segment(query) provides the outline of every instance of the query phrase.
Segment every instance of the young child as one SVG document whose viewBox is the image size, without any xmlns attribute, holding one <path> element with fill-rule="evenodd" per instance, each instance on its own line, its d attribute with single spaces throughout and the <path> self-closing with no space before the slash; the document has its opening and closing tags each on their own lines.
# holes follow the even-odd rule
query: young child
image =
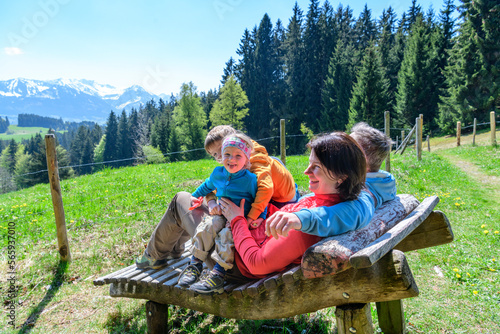
<svg viewBox="0 0 500 334">
<path fill-rule="evenodd" d="M 300 196 L 293 177 L 283 164 L 276 158 L 269 156 L 265 147 L 252 140 L 253 150 L 250 156 L 250 171 L 257 176 L 258 188 L 255 200 L 252 204 L 247 219 L 250 228 L 257 228 L 263 220 L 258 218 L 259 215 L 267 206 L 270 203 L 279 208 L 289 203 L 295 203 Z M 223 137 L 239 132 L 228 125 L 220 125 L 213 128 L 207 135 L 205 141 L 205 148 L 209 155 L 219 162 L 221 162 L 221 146 Z M 210 207 L 210 200 L 215 199 L 215 195 L 209 194 L 206 198 L 208 204 Z"/>
<path fill-rule="evenodd" d="M 226 221 L 218 204 L 214 200 L 209 200 L 209 216 L 205 217 L 196 230 L 193 240 L 193 244 L 190 250 L 193 255 L 191 262 L 179 277 L 178 285 L 184 287 L 190 287 L 190 289 L 203 294 L 222 293 L 226 270 L 232 269 L 234 261 L 234 246 L 231 232 L 229 227 L 225 227 Z M 253 147 L 251 140 L 248 136 L 240 133 L 235 133 L 224 138 L 221 147 L 221 161 L 223 165 L 216 167 L 210 176 L 204 183 L 200 185 L 192 195 L 194 197 L 205 196 L 216 190 L 216 198 L 227 198 L 239 205 L 241 199 L 245 199 L 245 217 L 249 213 L 257 192 L 257 176 L 249 171 L 250 163 L 250 157 Z M 216 262 L 215 266 L 206 278 L 198 282 L 202 267 L 202 263 L 206 260 L 214 245 L 216 249 L 209 255 Z M 265 207 L 258 217 L 265 218 L 266 211 Z"/>
</svg>

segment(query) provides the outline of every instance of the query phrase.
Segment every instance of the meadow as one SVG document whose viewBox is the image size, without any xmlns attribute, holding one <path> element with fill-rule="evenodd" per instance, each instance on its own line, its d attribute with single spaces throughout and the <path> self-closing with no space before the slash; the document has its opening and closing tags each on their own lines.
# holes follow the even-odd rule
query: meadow
<svg viewBox="0 0 500 334">
<path fill-rule="evenodd" d="M 106 169 L 94 174 L 63 181 L 61 185 L 72 261 L 68 263 L 59 263 L 55 225 L 49 186 L 42 184 L 21 191 L 0 195 L 0 233 L 2 240 L 1 266 L 7 268 L 8 233 L 15 233 L 15 284 L 17 289 L 15 329 L 9 325 L 8 308 L 9 270 L 3 270 L 0 279 L 2 300 L 4 307 L 0 320 L 5 333 L 142 333 L 146 331 L 145 301 L 110 297 L 107 286 L 95 287 L 91 280 L 129 265 L 140 255 L 152 232 L 175 193 L 181 190 L 192 191 L 205 179 L 216 165 L 212 159 L 199 161 L 137 166 L 117 169 Z M 404 300 L 408 333 L 500 333 L 500 208 L 499 179 L 500 175 L 500 152 L 498 147 L 464 145 L 460 147 L 432 152 L 423 151 L 422 161 L 417 161 L 414 150 L 409 149 L 402 155 L 392 155 L 391 171 L 396 177 L 399 193 L 413 194 L 419 201 L 430 195 L 439 195 L 440 201 L 436 209 L 443 211 L 450 220 L 456 238 L 451 244 L 406 253 L 420 291 L 419 297 Z M 172 306 L 169 321 L 173 333 L 318 333 L 336 332 L 334 307 L 292 318 L 263 321 L 245 321 L 222 318 Z M 307 191 L 307 178 L 302 172 L 308 164 L 308 156 L 287 156 L 287 166 L 295 177 L 301 191 Z M 460 165 L 466 161 L 476 173 L 470 173 Z M 376 305 L 372 305 L 372 316 L 377 326 Z"/>
<path fill-rule="evenodd" d="M 38 133 L 43 136 L 48 132 L 49 128 L 39 127 L 20 127 L 16 125 L 9 125 L 8 131 L 4 133 L 0 133 L 0 140 L 10 140 L 14 139 L 18 143 L 23 140 L 27 140 L 34 136 Z M 63 130 L 58 132 L 64 132 Z"/>
</svg>

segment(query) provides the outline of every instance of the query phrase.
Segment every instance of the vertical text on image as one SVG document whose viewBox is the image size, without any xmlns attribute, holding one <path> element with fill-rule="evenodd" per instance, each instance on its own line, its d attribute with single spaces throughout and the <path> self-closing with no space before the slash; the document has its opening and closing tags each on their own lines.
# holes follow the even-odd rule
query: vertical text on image
<svg viewBox="0 0 500 334">
<path fill-rule="evenodd" d="M 15 300 L 17 296 L 16 281 L 16 226 L 15 222 L 8 222 L 8 230 L 7 237 L 8 241 L 7 248 L 7 279 L 8 285 L 6 302 L 7 316 L 8 320 L 8 325 L 15 329 L 16 307 L 16 302 Z"/>
</svg>

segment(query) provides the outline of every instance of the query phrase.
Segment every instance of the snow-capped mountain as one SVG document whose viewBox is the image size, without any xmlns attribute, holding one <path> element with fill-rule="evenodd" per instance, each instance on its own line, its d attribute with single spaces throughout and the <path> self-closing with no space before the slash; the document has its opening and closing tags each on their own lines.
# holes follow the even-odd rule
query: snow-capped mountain
<svg viewBox="0 0 500 334">
<path fill-rule="evenodd" d="M 135 85 L 126 89 L 122 89 L 88 80 L 60 79 L 43 81 L 20 78 L 0 82 L 0 116 L 8 116 L 10 120 L 16 122 L 18 114 L 26 113 L 58 118 L 68 121 L 92 121 L 100 123 L 104 123 L 109 115 L 110 111 L 120 112 L 124 109 L 128 111 L 132 108 L 138 108 L 153 99 L 157 101 L 159 97 L 146 91 L 141 87 Z"/>
</svg>

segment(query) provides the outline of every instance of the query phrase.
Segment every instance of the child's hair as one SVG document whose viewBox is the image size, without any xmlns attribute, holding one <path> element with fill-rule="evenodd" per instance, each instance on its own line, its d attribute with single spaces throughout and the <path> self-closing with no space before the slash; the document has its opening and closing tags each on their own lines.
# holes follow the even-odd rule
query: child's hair
<svg viewBox="0 0 500 334">
<path fill-rule="evenodd" d="M 359 144 L 351 137 L 343 132 L 333 132 L 333 133 L 322 135 L 312 139 L 307 145 L 315 154 L 319 161 L 326 169 L 331 178 L 337 177 L 343 179 L 342 183 L 337 188 L 339 195 L 345 200 L 353 200 L 357 198 L 364 185 L 366 177 L 366 158 Z"/>
<path fill-rule="evenodd" d="M 251 153 L 254 147 L 251 138 L 244 134 L 239 132 L 235 132 L 224 137 L 222 142 L 221 151 L 223 157 L 224 155 L 224 149 L 231 146 L 239 149 L 243 152 L 247 159 L 246 163 L 244 167 L 245 169 L 249 169 L 251 165 L 250 160 Z"/>
<path fill-rule="evenodd" d="M 390 138 L 382 132 L 370 126 L 366 122 L 361 122 L 354 125 L 351 130 L 351 136 L 359 143 L 365 154 L 369 172 L 378 172 L 383 161 L 387 158 L 390 153 L 393 142 Z"/>
<path fill-rule="evenodd" d="M 232 134 L 237 133 L 237 130 L 228 125 L 220 125 L 211 129 L 208 133 L 205 140 L 204 146 L 206 151 L 208 152 L 208 149 L 217 142 L 221 142 L 222 144 L 222 140 L 228 135 Z"/>
</svg>

